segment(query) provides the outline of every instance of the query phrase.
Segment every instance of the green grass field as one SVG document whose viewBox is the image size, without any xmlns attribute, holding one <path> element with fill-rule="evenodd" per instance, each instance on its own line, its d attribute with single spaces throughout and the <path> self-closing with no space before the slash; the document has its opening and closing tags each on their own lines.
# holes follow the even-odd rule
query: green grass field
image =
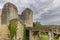
<svg viewBox="0 0 60 40">
<path fill-rule="evenodd" d="M 48 40 L 48 35 L 47 35 L 43 33 L 41 33 L 41 40 Z"/>
<path fill-rule="evenodd" d="M 60 40 L 60 36 L 59 38 L 56 39 L 56 38 L 53 40 Z"/>
<path fill-rule="evenodd" d="M 42 35 L 41 36 L 41 40 L 48 40 L 48 36 L 44 34 Z"/>
<path fill-rule="evenodd" d="M 48 40 L 48 35 L 43 33 L 42 35 L 41 33 L 41 40 Z M 54 40 L 60 40 L 60 36 L 59 38 L 56 39 L 55 37 Z"/>
</svg>

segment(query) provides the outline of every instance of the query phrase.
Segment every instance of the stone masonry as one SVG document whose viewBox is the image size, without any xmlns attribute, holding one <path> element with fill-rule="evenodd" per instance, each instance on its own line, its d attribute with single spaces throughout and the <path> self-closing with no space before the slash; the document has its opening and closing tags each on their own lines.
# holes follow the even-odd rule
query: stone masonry
<svg viewBox="0 0 60 40">
<path fill-rule="evenodd" d="M 9 3 L 5 3 L 5 4 L 0 12 L 0 40 L 9 40 L 9 31 L 8 27 L 10 19 L 11 20 L 17 20 L 18 24 L 17 36 L 17 40 L 22 40 L 23 38 L 23 24 L 26 24 L 26 27 L 33 27 L 33 21 L 32 14 L 32 10 L 31 10 L 28 8 L 27 8 L 23 11 L 21 15 L 18 14 L 18 12 L 17 8 L 14 4 L 7 2 Z"/>
</svg>

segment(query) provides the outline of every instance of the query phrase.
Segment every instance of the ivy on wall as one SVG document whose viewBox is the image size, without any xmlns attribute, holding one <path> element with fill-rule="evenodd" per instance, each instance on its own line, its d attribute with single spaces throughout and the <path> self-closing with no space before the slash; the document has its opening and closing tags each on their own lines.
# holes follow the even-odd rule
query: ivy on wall
<svg viewBox="0 0 60 40">
<path fill-rule="evenodd" d="M 9 23 L 9 27 L 10 35 L 10 40 L 14 40 L 14 36 L 16 36 L 17 26 L 18 26 L 17 22 L 11 20 Z"/>
<path fill-rule="evenodd" d="M 27 30 L 26 25 L 24 25 L 23 34 L 23 40 L 29 40 L 29 30 Z"/>
<path fill-rule="evenodd" d="M 23 40 L 27 40 L 26 37 L 26 25 L 24 25 L 23 32 Z"/>
</svg>

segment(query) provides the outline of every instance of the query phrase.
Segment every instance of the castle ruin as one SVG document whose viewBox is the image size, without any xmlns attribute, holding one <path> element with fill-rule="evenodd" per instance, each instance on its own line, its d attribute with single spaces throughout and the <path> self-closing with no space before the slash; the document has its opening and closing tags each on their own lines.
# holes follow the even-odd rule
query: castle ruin
<svg viewBox="0 0 60 40">
<path fill-rule="evenodd" d="M 31 10 L 28 8 L 27 8 L 23 11 L 21 15 L 18 15 L 18 11 L 16 6 L 14 4 L 7 2 L 9 3 L 5 3 L 5 5 L 3 7 L 1 12 L 0 13 L 0 40 L 9 40 L 9 29 L 8 28 L 10 19 L 11 20 L 17 20 L 18 24 L 17 36 L 17 40 L 22 40 L 23 38 L 23 26 L 24 28 L 23 24 L 26 24 L 26 27 L 33 27 L 33 14 L 32 10 Z"/>
<path fill-rule="evenodd" d="M 27 8 L 23 11 L 21 15 L 18 14 L 18 12 L 17 7 L 13 4 L 9 2 L 7 4 L 6 2 L 2 9 L 1 11 L 0 9 L 0 40 L 10 40 L 9 33 L 9 28 L 8 30 L 9 22 L 10 20 L 17 21 L 18 25 L 17 34 L 17 40 L 23 40 L 23 33 L 24 23 L 26 26 L 27 30 L 29 33 L 28 32 L 29 36 L 28 40 L 41 40 L 39 34 L 40 36 L 39 31 L 45 32 L 48 32 L 48 40 L 53 40 L 54 36 L 54 33 L 60 35 L 60 26 L 53 26 L 55 25 L 48 27 L 50 26 L 46 26 L 36 27 L 37 28 L 33 27 L 33 13 L 31 9 Z"/>
</svg>

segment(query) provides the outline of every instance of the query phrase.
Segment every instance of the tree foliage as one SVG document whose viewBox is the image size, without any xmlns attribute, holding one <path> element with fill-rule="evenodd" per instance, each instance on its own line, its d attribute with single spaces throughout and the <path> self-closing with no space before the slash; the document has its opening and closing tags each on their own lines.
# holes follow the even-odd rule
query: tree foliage
<svg viewBox="0 0 60 40">
<path fill-rule="evenodd" d="M 40 27 L 41 26 L 40 22 L 36 21 L 38 22 L 33 22 L 33 26 L 36 27 L 34 26 Z"/>
<path fill-rule="evenodd" d="M 11 40 L 14 40 L 14 36 L 16 35 L 17 27 L 18 25 L 16 24 L 18 23 L 11 20 L 9 24 L 9 25 L 10 37 Z"/>
</svg>

